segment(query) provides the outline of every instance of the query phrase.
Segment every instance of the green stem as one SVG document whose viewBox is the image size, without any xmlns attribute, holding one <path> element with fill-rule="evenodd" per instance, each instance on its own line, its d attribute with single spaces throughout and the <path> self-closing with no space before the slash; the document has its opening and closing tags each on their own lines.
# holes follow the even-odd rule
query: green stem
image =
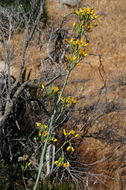
<svg viewBox="0 0 126 190">
<path fill-rule="evenodd" d="M 36 182 L 33 190 L 36 190 L 38 185 L 41 173 L 43 168 L 45 155 L 48 141 L 51 131 L 52 127 L 56 112 L 56 110 L 54 110 L 53 114 L 50 121 L 48 132 L 48 134 L 45 142 L 43 148 L 40 159 L 39 170 L 37 176 Z"/>
<path fill-rule="evenodd" d="M 69 78 L 70 72 L 72 72 L 68 70 L 66 76 L 65 80 L 64 81 L 63 88 L 62 86 L 61 92 L 57 101 L 56 105 L 58 105 L 64 92 L 65 88 L 67 84 L 67 82 Z"/>
<path fill-rule="evenodd" d="M 47 137 L 43 147 L 40 159 L 39 168 L 38 172 L 37 177 L 34 188 L 33 189 L 33 190 L 37 190 L 38 185 L 41 173 L 43 169 L 44 164 L 44 160 L 47 147 L 49 136 L 51 135 L 51 131 L 53 127 L 53 123 L 55 119 L 56 111 L 56 109 L 54 109 L 53 113 L 50 120 L 48 131 Z M 62 86 L 61 92 L 57 101 L 56 105 L 58 105 L 64 92 L 65 88 L 67 84 L 67 80 L 68 81 L 71 70 L 69 71 L 67 71 L 67 73 L 66 77 L 64 81 L 63 88 Z"/>
</svg>

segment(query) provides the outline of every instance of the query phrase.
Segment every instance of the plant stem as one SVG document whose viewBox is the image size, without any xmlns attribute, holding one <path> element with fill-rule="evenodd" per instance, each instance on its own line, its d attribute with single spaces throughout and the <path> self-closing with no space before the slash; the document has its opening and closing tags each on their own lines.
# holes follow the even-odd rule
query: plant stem
<svg viewBox="0 0 126 190">
<path fill-rule="evenodd" d="M 45 156 L 46 151 L 49 137 L 51 136 L 51 132 L 53 127 L 53 125 L 55 118 L 56 112 L 57 112 L 55 108 L 54 110 L 50 120 L 48 131 L 47 137 L 43 147 L 40 159 L 39 168 L 38 172 L 37 177 L 34 188 L 33 189 L 33 190 L 37 190 L 38 185 L 41 173 L 43 169 Z M 65 88 L 67 84 L 67 82 L 69 78 L 70 72 L 72 71 L 67 71 L 67 72 L 64 82 L 63 86 L 61 90 L 61 92 L 57 101 L 56 105 L 58 105 L 64 92 Z"/>
</svg>

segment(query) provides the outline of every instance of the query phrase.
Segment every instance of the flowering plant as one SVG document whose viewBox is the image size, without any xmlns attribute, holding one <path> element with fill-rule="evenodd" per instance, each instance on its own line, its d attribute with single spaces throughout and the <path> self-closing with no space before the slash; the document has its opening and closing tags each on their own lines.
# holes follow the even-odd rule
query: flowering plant
<svg viewBox="0 0 126 190">
<path fill-rule="evenodd" d="M 70 171 L 70 168 L 73 167 L 70 159 L 70 155 L 74 153 L 76 149 L 74 143 L 79 136 L 79 134 L 74 130 L 62 129 L 63 122 L 60 122 L 61 120 L 64 121 L 66 111 L 69 107 L 77 102 L 75 98 L 70 96 L 66 97 L 64 95 L 65 90 L 69 78 L 71 73 L 75 67 L 80 65 L 81 61 L 88 55 L 89 50 L 88 49 L 89 43 L 85 37 L 87 33 L 92 31 L 92 26 L 98 26 L 95 20 L 99 17 L 92 8 L 88 7 L 80 8 L 74 12 L 77 22 L 73 23 L 73 37 L 66 36 L 68 37 L 63 40 L 67 47 L 64 56 L 64 61 L 66 65 L 66 75 L 64 81 L 63 86 L 60 88 L 55 85 L 48 89 L 48 95 L 53 97 L 54 105 L 53 109 L 51 111 L 51 115 L 47 125 L 43 125 L 37 122 L 36 124 L 39 129 L 38 135 L 43 143 L 42 147 L 38 173 L 34 189 L 35 190 L 37 189 L 38 184 L 42 171 L 44 174 L 45 164 L 46 164 L 48 171 L 53 172 L 53 171 L 58 172 L 59 170 L 64 172 L 65 170 Z M 45 90 L 45 87 L 42 83 L 42 89 Z M 51 146 L 53 150 L 51 153 Z M 46 163 L 45 162 L 46 159 Z"/>
</svg>

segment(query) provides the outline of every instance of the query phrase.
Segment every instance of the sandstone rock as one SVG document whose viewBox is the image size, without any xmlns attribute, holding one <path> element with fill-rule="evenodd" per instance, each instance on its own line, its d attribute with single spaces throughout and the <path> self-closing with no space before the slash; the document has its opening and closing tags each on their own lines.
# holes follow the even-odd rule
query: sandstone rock
<svg viewBox="0 0 126 190">
<path fill-rule="evenodd" d="M 6 71 L 6 66 L 4 61 L 0 61 L 0 72 Z"/>
<path fill-rule="evenodd" d="M 83 0 L 59 0 L 61 4 L 63 4 L 71 7 L 78 6 L 81 2 Z"/>
<path fill-rule="evenodd" d="M 7 71 L 8 73 L 8 69 L 7 66 L 4 61 L 0 61 L 0 72 L 6 73 Z M 12 65 L 10 65 L 10 72 L 12 75 Z"/>
</svg>

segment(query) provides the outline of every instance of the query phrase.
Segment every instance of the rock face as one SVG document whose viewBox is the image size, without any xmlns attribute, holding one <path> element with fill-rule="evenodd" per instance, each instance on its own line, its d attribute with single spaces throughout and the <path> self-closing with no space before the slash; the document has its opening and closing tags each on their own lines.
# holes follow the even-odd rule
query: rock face
<svg viewBox="0 0 126 190">
<path fill-rule="evenodd" d="M 80 129 L 84 130 L 84 126 L 88 127 L 85 123 L 89 123 L 88 135 L 93 134 L 95 139 L 89 137 L 84 139 L 78 150 L 79 159 L 85 163 L 95 163 L 103 158 L 112 158 L 98 163 L 91 166 L 92 172 L 98 174 L 98 180 L 94 180 L 93 187 L 89 187 L 89 189 L 98 190 L 116 190 L 120 189 L 120 181 L 121 179 L 122 189 L 126 189 L 126 167 L 125 163 L 126 159 L 125 145 L 126 139 L 126 96 L 125 98 L 126 90 L 126 18 L 126 13 L 125 9 L 126 5 L 126 1 L 122 0 L 118 1 L 119 0 L 85 0 L 81 2 L 82 6 L 83 7 L 90 4 L 97 12 L 101 12 L 101 16 L 99 19 L 99 26 L 93 29 L 93 32 L 89 34 L 91 52 L 102 55 L 102 62 L 104 69 L 102 76 L 107 83 L 104 89 L 104 81 L 101 79 L 99 71 L 99 58 L 96 56 L 87 57 L 87 63 L 91 63 L 92 67 L 87 64 L 83 64 L 76 68 L 71 76 L 71 83 L 67 89 L 69 94 L 71 94 L 78 98 L 78 102 L 75 109 L 81 111 L 74 117 L 75 121 L 81 121 L 76 126 L 80 131 Z M 70 5 L 76 2 L 73 0 L 49 0 L 49 11 L 50 18 L 53 18 L 53 23 L 57 21 L 66 14 L 68 14 L 71 9 L 63 8 L 58 5 Z M 114 178 L 103 177 L 99 178 L 101 173 L 106 176 L 111 176 Z M 87 184 L 90 184 L 90 176 Z M 102 185 L 98 181 L 102 179 Z M 98 95 L 99 90 L 102 92 Z M 71 20 L 67 21 L 71 23 Z M 73 126 L 70 122 L 70 126 Z"/>
<path fill-rule="evenodd" d="M 63 4 L 71 7 L 76 6 L 78 6 L 81 2 L 83 0 L 59 0 L 61 4 Z"/>
<path fill-rule="evenodd" d="M 6 70 L 6 66 L 4 61 L 0 61 L 0 72 L 5 72 Z"/>
<path fill-rule="evenodd" d="M 3 72 L 3 73 L 7 73 L 8 71 L 7 65 L 6 65 L 4 61 L 0 61 L 0 73 Z M 12 65 L 10 65 L 10 72 L 12 75 Z"/>
</svg>

